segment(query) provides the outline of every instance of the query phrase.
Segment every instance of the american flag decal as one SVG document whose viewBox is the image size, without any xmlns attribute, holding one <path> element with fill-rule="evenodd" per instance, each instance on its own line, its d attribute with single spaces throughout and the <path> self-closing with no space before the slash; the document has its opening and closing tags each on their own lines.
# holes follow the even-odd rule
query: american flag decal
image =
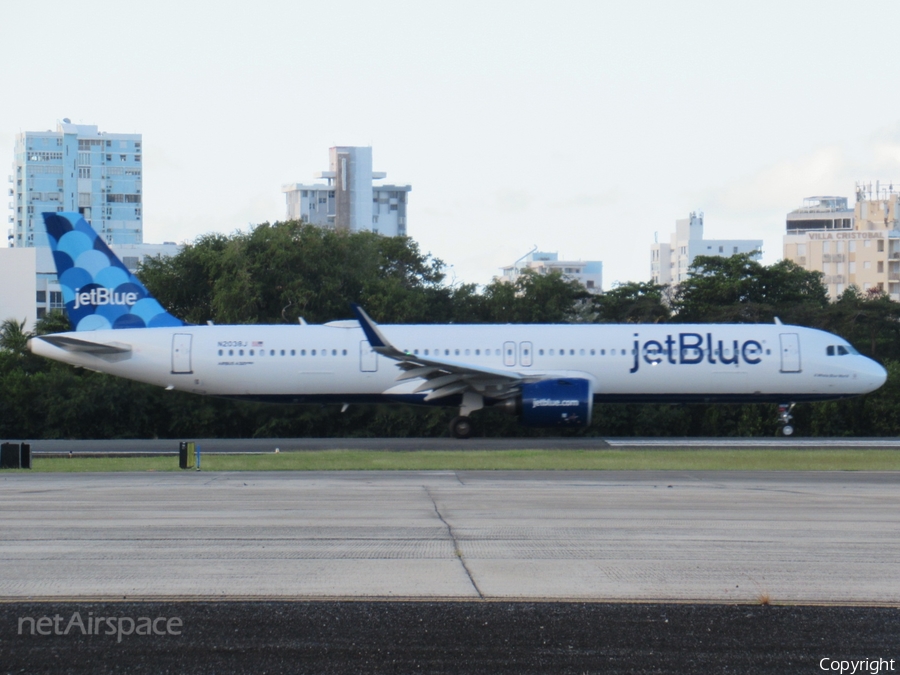
<svg viewBox="0 0 900 675">
<path fill-rule="evenodd" d="M 253 341 L 251 345 L 253 347 L 262 347 L 264 344 L 264 342 L 262 341 Z"/>
</svg>

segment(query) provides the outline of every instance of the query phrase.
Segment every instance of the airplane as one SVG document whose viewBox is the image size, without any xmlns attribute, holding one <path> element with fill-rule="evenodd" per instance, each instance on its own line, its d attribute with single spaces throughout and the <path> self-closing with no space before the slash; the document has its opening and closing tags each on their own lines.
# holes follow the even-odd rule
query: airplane
<svg viewBox="0 0 900 675">
<path fill-rule="evenodd" d="M 536 427 L 582 428 L 590 425 L 593 404 L 610 402 L 703 403 L 777 403 L 782 434 L 793 434 L 791 411 L 795 403 L 850 397 L 873 392 L 886 381 L 886 370 L 876 362 L 858 353 L 845 339 L 817 329 L 781 324 L 684 324 L 446 325 L 378 325 L 359 305 L 352 305 L 356 318 L 309 326 L 303 319 L 295 325 L 191 325 L 169 314 L 117 257 L 79 213 L 43 213 L 67 313 L 75 331 L 32 337 L 28 346 L 33 353 L 65 363 L 175 390 L 250 401 L 307 404 L 395 403 L 450 406 L 460 410 L 449 426 L 454 438 L 468 438 L 472 433 L 471 414 L 483 408 L 498 408 L 518 416 L 520 424 Z"/>
</svg>

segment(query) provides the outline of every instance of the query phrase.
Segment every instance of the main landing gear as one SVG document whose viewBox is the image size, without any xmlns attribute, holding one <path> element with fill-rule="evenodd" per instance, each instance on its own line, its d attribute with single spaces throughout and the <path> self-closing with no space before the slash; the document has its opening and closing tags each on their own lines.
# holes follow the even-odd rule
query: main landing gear
<svg viewBox="0 0 900 675">
<path fill-rule="evenodd" d="M 484 400 L 482 395 L 475 392 L 468 391 L 463 394 L 460 409 L 460 414 L 451 421 L 449 426 L 451 435 L 455 438 L 460 439 L 466 439 L 471 436 L 473 428 L 472 423 L 469 417 L 470 413 L 477 411 L 484 407 Z"/>
<path fill-rule="evenodd" d="M 467 416 L 456 416 L 450 423 L 450 432 L 453 437 L 459 439 L 467 439 L 471 436 L 472 430 L 472 424 L 470 418 Z"/>
<path fill-rule="evenodd" d="M 793 402 L 788 404 L 781 404 L 778 406 L 779 424 L 782 424 L 781 433 L 785 436 L 789 436 L 793 434 L 794 428 L 790 423 L 794 417 L 790 414 L 795 404 Z"/>
</svg>

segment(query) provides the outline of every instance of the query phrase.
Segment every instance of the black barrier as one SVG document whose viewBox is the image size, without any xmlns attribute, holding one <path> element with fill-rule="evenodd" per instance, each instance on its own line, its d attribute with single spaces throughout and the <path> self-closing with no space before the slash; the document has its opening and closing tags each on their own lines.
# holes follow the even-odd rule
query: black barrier
<svg viewBox="0 0 900 675">
<path fill-rule="evenodd" d="M 30 444 L 26 443 L 22 443 L 20 447 L 20 467 L 23 469 L 32 469 L 32 457 L 31 448 Z"/>
<path fill-rule="evenodd" d="M 20 449 L 20 445 L 12 443 L 3 443 L 0 447 L 0 468 L 16 469 L 21 468 Z"/>
<path fill-rule="evenodd" d="M 183 469 L 195 468 L 196 447 L 194 442 L 179 442 L 179 467 Z"/>
</svg>

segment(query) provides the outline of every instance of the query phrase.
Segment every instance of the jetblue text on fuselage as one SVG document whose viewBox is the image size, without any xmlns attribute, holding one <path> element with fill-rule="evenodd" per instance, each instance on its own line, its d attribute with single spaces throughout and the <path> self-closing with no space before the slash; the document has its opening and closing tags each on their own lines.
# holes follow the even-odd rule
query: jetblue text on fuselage
<svg viewBox="0 0 900 675">
<path fill-rule="evenodd" d="M 648 340 L 642 344 L 637 333 L 634 337 L 634 363 L 629 372 L 634 373 L 638 371 L 641 361 L 654 366 L 665 362 L 670 364 L 695 365 L 707 361 L 712 364 L 738 365 L 742 362 L 751 365 L 760 364 L 764 350 L 762 344 L 756 340 L 727 340 L 715 339 L 712 333 L 703 334 L 689 332 L 672 335 L 667 335 L 664 341 Z"/>
<path fill-rule="evenodd" d="M 78 309 L 85 306 L 122 305 L 132 306 L 138 301 L 138 294 L 134 292 L 117 293 L 107 288 L 98 287 L 84 292 L 76 291 L 74 309 Z"/>
</svg>

